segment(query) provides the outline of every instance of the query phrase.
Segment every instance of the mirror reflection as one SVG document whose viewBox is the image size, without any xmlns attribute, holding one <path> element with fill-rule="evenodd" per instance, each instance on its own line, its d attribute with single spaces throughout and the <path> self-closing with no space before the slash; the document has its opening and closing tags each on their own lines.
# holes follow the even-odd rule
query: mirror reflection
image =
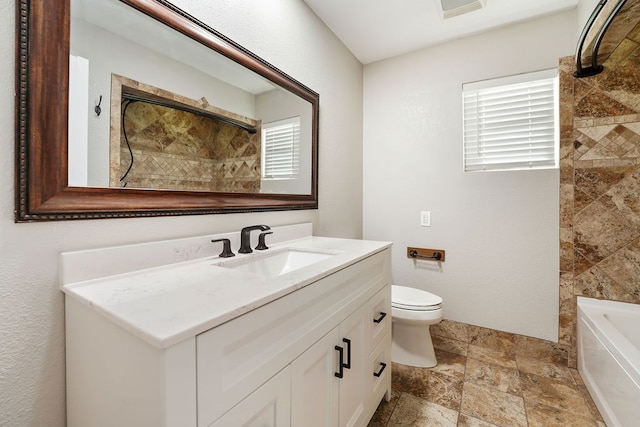
<svg viewBox="0 0 640 427">
<path fill-rule="evenodd" d="M 116 0 L 71 0 L 71 13 L 69 113 L 69 186 L 106 187 L 242 193 L 312 194 L 312 105 L 307 101 L 157 21 Z"/>
</svg>

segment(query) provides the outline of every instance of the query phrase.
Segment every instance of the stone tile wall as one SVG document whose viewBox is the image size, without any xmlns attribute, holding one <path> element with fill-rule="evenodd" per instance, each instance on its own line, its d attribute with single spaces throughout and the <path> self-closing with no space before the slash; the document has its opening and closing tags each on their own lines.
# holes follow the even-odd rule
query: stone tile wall
<svg viewBox="0 0 640 427">
<path fill-rule="evenodd" d="M 560 175 L 560 344 L 569 348 L 568 361 L 570 367 L 576 366 L 576 296 L 582 296 L 635 303 L 640 303 L 640 30 L 639 23 L 618 46 L 604 64 L 604 72 L 595 76 L 578 79 L 573 77 L 573 57 L 560 59 L 561 158 Z"/>
<path fill-rule="evenodd" d="M 259 193 L 261 182 L 261 122 L 211 105 L 205 98 L 196 100 L 119 75 L 112 74 L 111 86 L 110 149 L 110 186 L 134 188 L 226 192 Z M 209 117 L 145 102 L 121 103 L 124 90 L 129 93 L 150 99 L 159 99 L 190 107 L 195 110 L 205 112 L 256 128 L 259 132 L 251 134 L 237 127 Z M 124 127 L 132 151 L 130 152 L 124 137 Z M 122 108 L 126 108 L 123 121 Z M 130 170 L 132 154 L 134 161 Z M 126 179 L 121 179 L 126 173 Z"/>
<path fill-rule="evenodd" d="M 174 109 L 142 102 L 134 102 L 127 108 L 124 121 L 127 131 L 127 139 L 133 152 L 134 164 L 125 180 L 128 188 L 142 188 L 226 192 L 247 192 L 251 193 L 260 191 L 261 168 L 260 137 L 259 133 L 251 134 L 242 129 L 213 119 Z M 120 177 L 129 167 L 132 157 L 122 133 L 120 140 Z"/>
</svg>

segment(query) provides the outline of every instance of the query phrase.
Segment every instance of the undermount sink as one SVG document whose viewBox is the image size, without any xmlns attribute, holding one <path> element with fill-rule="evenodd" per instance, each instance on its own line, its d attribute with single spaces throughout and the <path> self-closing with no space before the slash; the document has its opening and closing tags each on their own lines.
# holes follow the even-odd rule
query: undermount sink
<svg viewBox="0 0 640 427">
<path fill-rule="evenodd" d="M 270 277 L 276 277 L 327 259 L 333 257 L 336 253 L 322 252 L 317 252 L 295 249 L 288 249 L 270 253 L 268 252 L 263 255 L 247 258 L 243 260 L 236 260 L 218 265 L 223 267 L 265 276 Z"/>
</svg>

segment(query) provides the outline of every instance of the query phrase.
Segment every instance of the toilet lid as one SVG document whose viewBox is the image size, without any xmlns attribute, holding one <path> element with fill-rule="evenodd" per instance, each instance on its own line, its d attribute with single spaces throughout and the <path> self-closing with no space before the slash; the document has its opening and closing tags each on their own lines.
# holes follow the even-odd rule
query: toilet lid
<svg viewBox="0 0 640 427">
<path fill-rule="evenodd" d="M 429 310 L 435 310 L 441 308 L 443 301 L 441 297 L 425 291 L 413 288 L 402 286 L 392 285 L 392 307 L 408 310 L 424 311 Z"/>
</svg>

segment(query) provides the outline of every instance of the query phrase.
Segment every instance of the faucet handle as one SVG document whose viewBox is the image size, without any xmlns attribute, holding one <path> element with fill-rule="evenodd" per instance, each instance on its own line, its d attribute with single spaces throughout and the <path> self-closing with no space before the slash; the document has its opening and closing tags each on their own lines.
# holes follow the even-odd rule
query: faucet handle
<svg viewBox="0 0 640 427">
<path fill-rule="evenodd" d="M 268 232 L 264 232 L 259 235 L 258 244 L 255 248 L 257 250 L 265 250 L 269 248 L 266 246 L 265 239 L 266 235 L 273 234 L 272 230 Z"/>
<path fill-rule="evenodd" d="M 249 226 L 242 228 L 240 233 L 241 235 L 241 244 L 238 252 L 245 254 L 250 253 L 253 251 L 251 247 L 251 231 L 255 230 L 266 231 L 270 230 L 270 227 L 266 225 L 252 225 L 254 226 Z"/>
<path fill-rule="evenodd" d="M 214 239 L 210 241 L 213 242 L 223 242 L 223 249 L 221 253 L 220 252 L 219 257 L 231 257 L 235 256 L 231 249 L 230 243 L 230 239 L 226 238 L 222 238 L 220 239 Z"/>
</svg>

